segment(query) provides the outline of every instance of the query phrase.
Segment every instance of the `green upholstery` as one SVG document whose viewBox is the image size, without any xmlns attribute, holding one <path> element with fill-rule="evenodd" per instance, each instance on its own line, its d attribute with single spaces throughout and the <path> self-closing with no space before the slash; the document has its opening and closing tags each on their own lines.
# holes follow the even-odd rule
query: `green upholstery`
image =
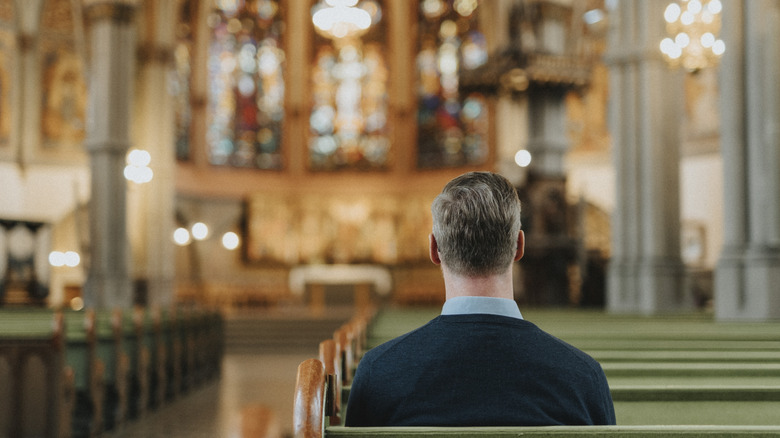
<svg viewBox="0 0 780 438">
<path fill-rule="evenodd" d="M 543 436 L 547 438 L 602 437 L 622 438 L 673 437 L 700 438 L 761 437 L 780 437 L 780 426 L 698 426 L 591 426 L 569 427 L 489 427 L 440 428 L 420 427 L 350 428 L 338 426 L 326 428 L 325 438 L 371 437 L 394 438 L 465 437 L 499 438 Z"/>
<path fill-rule="evenodd" d="M 709 315 L 701 313 L 684 315 L 646 317 L 631 315 L 612 315 L 599 311 L 531 309 L 523 311 L 524 317 L 556 336 L 584 350 L 602 364 L 610 384 L 619 425 L 641 426 L 646 425 L 750 425 L 777 426 L 769 429 L 750 429 L 740 426 L 729 428 L 663 428 L 659 426 L 599 429 L 590 427 L 582 430 L 538 428 L 522 429 L 522 436 L 555 433 L 547 436 L 600 436 L 608 431 L 609 436 L 762 436 L 780 436 L 780 322 L 759 323 L 745 322 L 716 323 Z M 372 347 L 416 328 L 438 315 L 440 307 L 411 309 L 382 309 L 368 328 L 368 347 Z M 369 436 L 402 437 L 448 435 L 453 436 L 521 436 L 518 429 L 497 430 L 493 428 L 469 430 L 424 429 L 401 433 L 395 428 L 353 431 L 342 427 L 329 429 L 327 436 L 356 436 L 366 432 Z M 344 387 L 342 400 L 347 400 L 350 387 Z"/>
<path fill-rule="evenodd" d="M 610 362 L 601 364 L 608 378 L 612 379 L 619 378 L 641 378 L 668 377 L 691 378 L 708 378 L 712 377 L 719 378 L 725 377 L 734 378 L 752 377 L 765 378 L 775 378 L 780 377 L 780 363 L 725 362 L 693 362 L 689 363 L 681 362 Z"/>
<path fill-rule="evenodd" d="M 780 428 L 780 420 L 778 416 L 780 403 L 776 401 L 711 401 L 692 400 L 688 401 L 622 401 L 615 402 L 617 425 L 774 425 Z"/>
</svg>

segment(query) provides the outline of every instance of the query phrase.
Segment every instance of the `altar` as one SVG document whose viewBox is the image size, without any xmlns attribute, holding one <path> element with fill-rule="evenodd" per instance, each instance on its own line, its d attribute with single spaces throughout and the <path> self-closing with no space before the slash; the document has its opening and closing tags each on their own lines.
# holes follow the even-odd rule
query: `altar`
<svg viewBox="0 0 780 438">
<path fill-rule="evenodd" d="M 380 265 L 324 264 L 303 265 L 292 268 L 289 274 L 289 290 L 293 295 L 303 299 L 308 285 L 310 289 L 309 306 L 315 313 L 324 311 L 326 304 L 326 285 L 351 285 L 353 289 L 355 307 L 364 307 L 370 304 L 372 288 L 381 297 L 388 297 L 392 290 L 392 276 L 388 268 Z"/>
</svg>

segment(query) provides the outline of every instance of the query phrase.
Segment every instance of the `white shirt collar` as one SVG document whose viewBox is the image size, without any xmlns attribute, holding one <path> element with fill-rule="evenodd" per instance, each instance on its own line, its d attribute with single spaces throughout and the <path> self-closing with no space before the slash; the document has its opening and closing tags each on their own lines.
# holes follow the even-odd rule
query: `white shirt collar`
<svg viewBox="0 0 780 438">
<path fill-rule="evenodd" d="M 441 315 L 448 315 L 471 314 L 487 314 L 511 317 L 520 319 L 524 319 L 515 301 L 510 299 L 493 297 L 463 296 L 448 299 L 443 305 Z"/>
</svg>

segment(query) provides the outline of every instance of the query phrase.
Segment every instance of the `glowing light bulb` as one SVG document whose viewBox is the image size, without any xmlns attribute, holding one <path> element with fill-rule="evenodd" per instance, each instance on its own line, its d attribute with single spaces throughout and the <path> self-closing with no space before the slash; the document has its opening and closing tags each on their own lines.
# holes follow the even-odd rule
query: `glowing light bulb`
<svg viewBox="0 0 780 438">
<path fill-rule="evenodd" d="M 528 150 L 523 149 L 518 151 L 515 155 L 515 161 L 517 165 L 523 168 L 529 166 L 532 160 L 532 156 Z"/>
<path fill-rule="evenodd" d="M 240 241 L 239 236 L 234 232 L 226 232 L 222 237 L 222 243 L 223 247 L 229 250 L 234 250 L 239 247 Z"/>
<path fill-rule="evenodd" d="M 199 240 L 203 240 L 207 238 L 209 233 L 208 226 L 201 222 L 197 222 L 192 227 L 192 235 L 194 239 Z"/>
<path fill-rule="evenodd" d="M 176 244 L 183 246 L 190 242 L 190 233 L 186 228 L 180 227 L 174 231 L 173 239 Z"/>
</svg>

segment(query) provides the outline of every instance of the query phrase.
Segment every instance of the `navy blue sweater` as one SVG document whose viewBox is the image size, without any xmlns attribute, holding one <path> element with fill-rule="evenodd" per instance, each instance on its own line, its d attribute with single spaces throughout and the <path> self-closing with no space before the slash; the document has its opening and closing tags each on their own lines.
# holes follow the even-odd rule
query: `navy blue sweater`
<svg viewBox="0 0 780 438">
<path fill-rule="evenodd" d="M 359 364 L 348 400 L 345 426 L 479 426 L 590 425 L 615 424 L 615 413 L 606 378 L 599 364 L 585 353 L 543 331 L 529 321 L 494 315 L 471 314 L 439 316 L 418 329 L 368 351 Z"/>
</svg>

